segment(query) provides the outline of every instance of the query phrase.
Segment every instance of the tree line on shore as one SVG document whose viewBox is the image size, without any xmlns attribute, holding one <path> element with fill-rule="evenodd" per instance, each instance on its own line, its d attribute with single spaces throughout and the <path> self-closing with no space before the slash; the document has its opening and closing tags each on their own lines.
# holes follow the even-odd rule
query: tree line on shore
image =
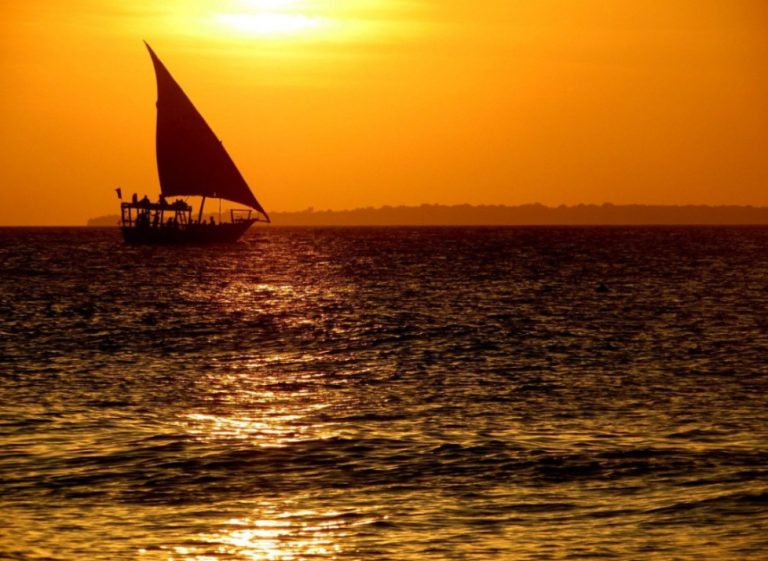
<svg viewBox="0 0 768 561">
<path fill-rule="evenodd" d="M 768 207 L 749 206 L 665 205 L 640 205 L 586 204 L 552 207 L 539 204 L 530 204 L 514 206 L 498 205 L 439 205 L 425 204 L 418 206 L 387 206 L 376 208 L 371 207 L 348 210 L 326 210 L 316 211 L 311 208 L 302 211 L 270 213 L 273 224 L 280 226 L 442 226 L 459 225 L 464 226 L 565 225 L 753 225 L 768 224 Z M 116 214 L 90 219 L 86 225 L 106 227 L 119 225 L 119 218 Z"/>
</svg>

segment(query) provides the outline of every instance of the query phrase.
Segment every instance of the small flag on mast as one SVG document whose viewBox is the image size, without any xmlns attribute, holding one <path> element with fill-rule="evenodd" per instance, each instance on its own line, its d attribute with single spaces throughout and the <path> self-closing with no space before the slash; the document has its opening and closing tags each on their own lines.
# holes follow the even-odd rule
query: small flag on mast
<svg viewBox="0 0 768 561">
<path fill-rule="evenodd" d="M 119 187 L 115 189 L 115 190 L 119 199 L 122 200 L 122 192 L 120 187 Z"/>
</svg>

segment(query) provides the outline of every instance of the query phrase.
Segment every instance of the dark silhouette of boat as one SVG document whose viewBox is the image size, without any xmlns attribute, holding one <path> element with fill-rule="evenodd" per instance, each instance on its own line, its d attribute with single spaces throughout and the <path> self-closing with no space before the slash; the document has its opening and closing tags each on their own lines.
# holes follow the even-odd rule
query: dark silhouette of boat
<svg viewBox="0 0 768 561">
<path fill-rule="evenodd" d="M 130 202 L 121 202 L 121 228 L 125 242 L 137 244 L 220 243 L 235 242 L 255 222 L 270 222 L 269 217 L 254 195 L 220 141 L 151 48 L 147 45 L 154 67 L 158 86 L 156 143 L 157 162 L 161 194 L 158 202 L 150 202 L 146 196 L 140 200 L 134 194 Z M 207 198 L 221 199 L 244 205 L 246 209 L 230 209 L 228 221 L 203 220 L 203 209 Z M 169 203 L 168 197 L 201 196 L 202 200 L 196 218 L 191 207 L 181 198 Z M 122 192 L 118 189 L 118 196 L 122 199 Z"/>
</svg>

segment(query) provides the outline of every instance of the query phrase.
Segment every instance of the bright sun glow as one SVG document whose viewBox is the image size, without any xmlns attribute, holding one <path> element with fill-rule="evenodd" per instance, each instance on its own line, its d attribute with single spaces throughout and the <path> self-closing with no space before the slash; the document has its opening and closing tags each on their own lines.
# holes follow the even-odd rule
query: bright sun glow
<svg viewBox="0 0 768 561">
<path fill-rule="evenodd" d="M 323 24 L 323 18 L 310 16 L 302 11 L 302 2 L 295 0 L 254 0 L 242 3 L 237 12 L 218 13 L 215 18 L 217 23 L 242 33 L 261 36 L 278 35 L 292 35 L 306 32 Z"/>
<path fill-rule="evenodd" d="M 322 21 L 317 18 L 312 18 L 299 14 L 261 13 L 259 14 L 221 14 L 217 15 L 217 21 L 240 31 L 260 35 L 271 35 L 296 33 L 319 26 Z"/>
</svg>

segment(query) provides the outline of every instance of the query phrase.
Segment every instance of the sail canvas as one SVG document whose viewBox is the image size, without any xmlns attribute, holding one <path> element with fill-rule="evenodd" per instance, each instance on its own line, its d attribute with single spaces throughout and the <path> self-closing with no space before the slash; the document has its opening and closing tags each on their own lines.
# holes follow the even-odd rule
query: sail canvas
<svg viewBox="0 0 768 561">
<path fill-rule="evenodd" d="M 158 172 L 162 192 L 166 197 L 191 195 L 220 198 L 245 205 L 258 211 L 268 218 L 266 213 L 255 197 L 221 142 L 151 48 L 147 45 L 155 69 L 158 90 L 156 143 Z"/>
</svg>

